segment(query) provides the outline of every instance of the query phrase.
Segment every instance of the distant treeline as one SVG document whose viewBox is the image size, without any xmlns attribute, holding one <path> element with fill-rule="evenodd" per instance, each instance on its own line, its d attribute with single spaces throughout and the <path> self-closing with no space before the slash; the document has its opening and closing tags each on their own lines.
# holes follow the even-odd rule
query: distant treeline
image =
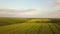
<svg viewBox="0 0 60 34">
<path fill-rule="evenodd" d="M 59 19 L 57 18 L 55 19 L 50 19 L 52 23 L 60 23 L 60 17 Z"/>
<path fill-rule="evenodd" d="M 59 19 L 57 18 L 0 18 L 0 26 L 5 25 L 15 24 L 22 23 L 60 23 L 60 17 Z"/>
</svg>

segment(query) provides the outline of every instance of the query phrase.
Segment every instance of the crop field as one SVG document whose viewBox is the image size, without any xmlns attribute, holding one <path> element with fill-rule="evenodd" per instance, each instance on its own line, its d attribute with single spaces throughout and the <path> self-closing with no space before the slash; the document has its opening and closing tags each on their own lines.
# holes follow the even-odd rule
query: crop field
<svg viewBox="0 0 60 34">
<path fill-rule="evenodd" d="M 60 23 L 58 18 L 58 20 L 56 19 L 57 20 L 53 19 L 49 19 L 45 18 L 41 19 L 42 18 L 35 18 L 37 19 L 33 18 L 0 18 L 0 34 L 60 34 Z M 55 22 L 55 23 L 54 24 L 54 22 Z"/>
</svg>

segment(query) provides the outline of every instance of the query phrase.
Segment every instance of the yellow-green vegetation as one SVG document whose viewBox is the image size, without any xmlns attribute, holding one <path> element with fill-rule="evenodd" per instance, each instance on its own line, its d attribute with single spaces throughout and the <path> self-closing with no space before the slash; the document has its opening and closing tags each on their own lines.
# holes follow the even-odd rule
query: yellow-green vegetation
<svg viewBox="0 0 60 34">
<path fill-rule="evenodd" d="M 5 25 L 14 24 L 21 23 L 25 23 L 23 22 L 28 19 L 23 18 L 0 18 L 0 26 Z"/>
<path fill-rule="evenodd" d="M 1 16 L 0 21 L 0 26 L 5 25 L 13 24 L 22 23 L 51 23 L 51 21 L 52 20 L 48 19 L 43 18 L 45 19 L 37 18 L 2 18 Z"/>
<path fill-rule="evenodd" d="M 49 19 L 32 19 L 30 20 L 25 22 L 28 23 L 51 23 L 51 20 Z"/>
<path fill-rule="evenodd" d="M 0 34 L 60 34 L 60 25 L 53 23 L 20 23 L 22 24 L 17 24 L 5 26 L 1 26 L 0 29 Z"/>
<path fill-rule="evenodd" d="M 49 19 L 45 18 L 47 19 L 43 18 L 45 19 L 37 18 L 0 18 L 0 34 L 60 34 L 60 24 L 59 26 L 60 23 L 54 23 L 50 20 L 52 19 Z"/>
</svg>

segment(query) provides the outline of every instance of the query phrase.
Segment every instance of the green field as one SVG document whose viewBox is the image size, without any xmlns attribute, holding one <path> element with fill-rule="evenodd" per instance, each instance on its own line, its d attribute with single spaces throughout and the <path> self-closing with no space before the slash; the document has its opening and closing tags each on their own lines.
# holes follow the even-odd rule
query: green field
<svg viewBox="0 0 60 34">
<path fill-rule="evenodd" d="M 35 19 L 31 18 L 33 19 L 25 18 L 0 18 L 0 34 L 60 34 L 60 23 L 54 23 L 49 19 L 42 19 L 36 18 L 38 19 L 33 18 Z"/>
</svg>

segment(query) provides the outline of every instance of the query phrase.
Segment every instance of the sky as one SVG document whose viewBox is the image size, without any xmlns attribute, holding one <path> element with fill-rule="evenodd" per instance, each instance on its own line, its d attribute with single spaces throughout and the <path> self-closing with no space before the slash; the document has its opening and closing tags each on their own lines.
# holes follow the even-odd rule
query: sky
<svg viewBox="0 0 60 34">
<path fill-rule="evenodd" d="M 51 8 L 51 7 L 55 2 L 55 0 L 0 0 L 0 7 L 3 8 L 10 8 L 15 9 L 13 8 L 18 9 L 25 9 L 38 8 L 45 8 L 43 9 L 47 8 Z"/>
<path fill-rule="evenodd" d="M 38 18 L 45 17 L 51 14 L 52 13 L 57 13 L 54 11 L 59 10 L 60 10 L 60 5 L 59 7 L 60 4 L 57 2 L 60 0 L 0 0 L 0 17 L 24 17 L 28 18 L 29 16 L 29 18 L 34 17 L 32 18 L 37 17 Z"/>
</svg>

